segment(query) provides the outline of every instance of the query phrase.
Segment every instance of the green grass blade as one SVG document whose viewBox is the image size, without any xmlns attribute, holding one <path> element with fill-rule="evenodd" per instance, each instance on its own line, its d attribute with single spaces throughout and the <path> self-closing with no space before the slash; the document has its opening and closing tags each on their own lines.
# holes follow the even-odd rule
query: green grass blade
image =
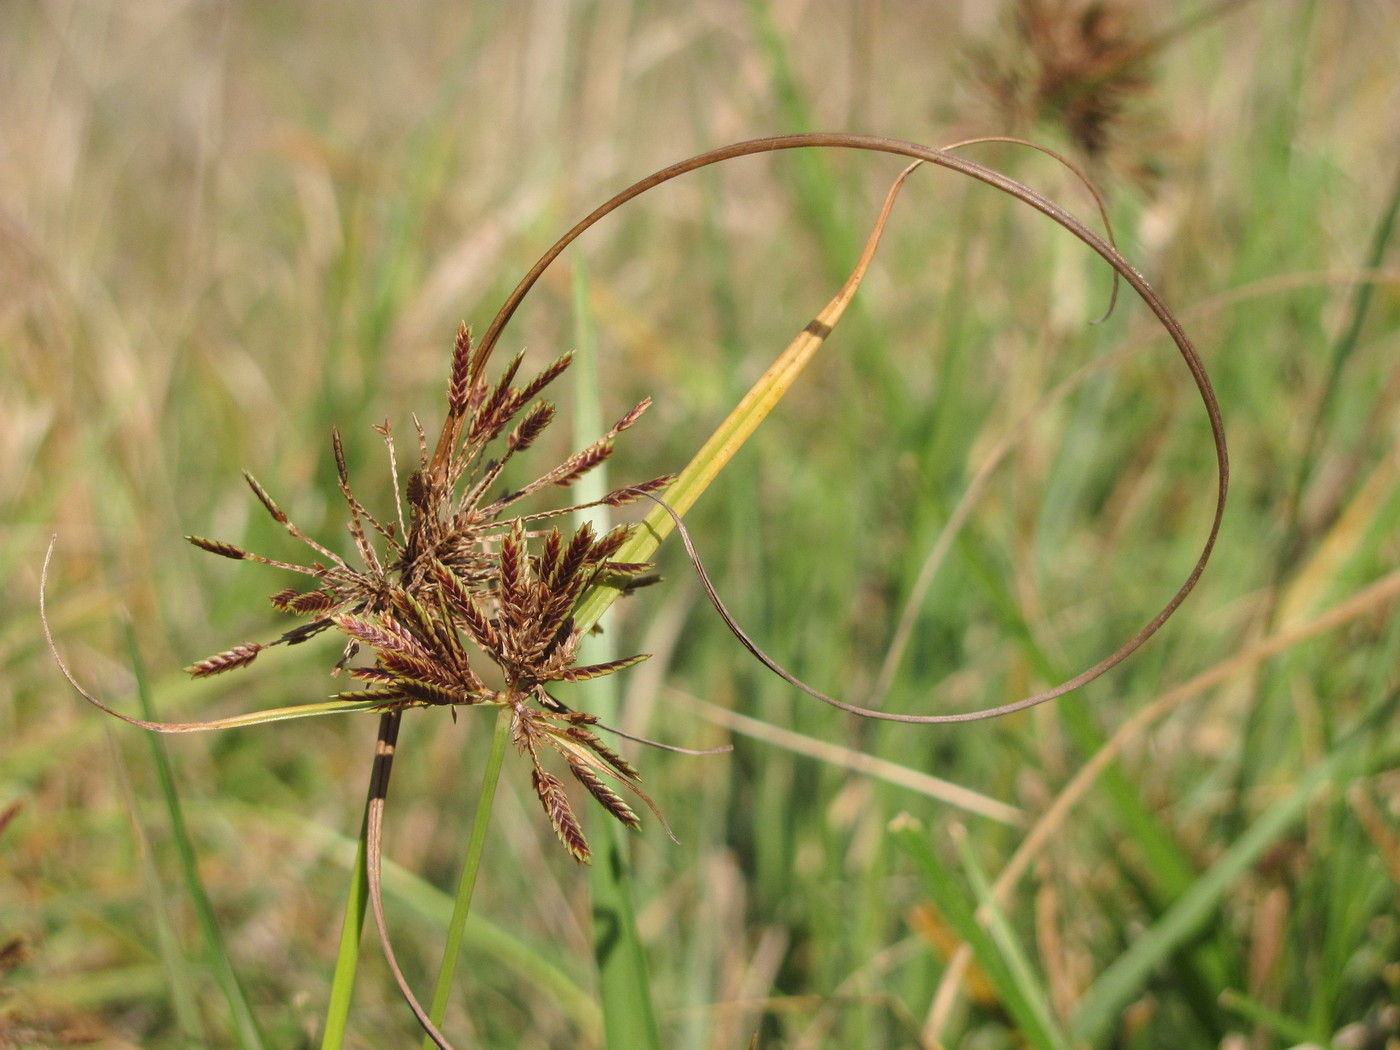
<svg viewBox="0 0 1400 1050">
<path fill-rule="evenodd" d="M 791 160 L 792 181 L 804 221 L 816 233 L 821 246 L 821 259 L 828 278 L 842 279 L 844 263 L 857 248 L 859 241 L 857 230 L 844 220 L 837 207 L 837 183 L 829 156 L 824 150 L 800 151 Z M 775 22 L 772 5 L 763 0 L 749 0 L 746 6 L 750 22 L 757 36 L 759 48 L 766 59 L 776 102 L 787 130 L 808 132 L 820 130 L 799 80 L 795 61 L 786 40 Z"/>
<path fill-rule="evenodd" d="M 125 761 L 114 747 L 119 785 L 130 815 L 133 833 L 137 838 L 143 878 L 156 923 L 157 943 L 164 978 L 162 987 L 168 990 L 170 1003 L 184 1043 L 192 1047 L 204 1047 L 207 1041 L 199 1011 L 190 960 L 184 951 L 171 916 L 168 900 L 145 828 L 145 821 L 141 819 Z"/>
<path fill-rule="evenodd" d="M 1051 1038 L 1049 1045 L 1059 1050 L 1068 1050 L 1069 1042 L 1046 1007 L 1049 997 L 1015 935 L 1004 911 L 997 902 L 990 883 L 975 857 L 965 833 L 959 827 L 955 840 L 961 864 L 978 900 L 978 909 L 986 914 L 988 931 L 1005 964 L 1008 976 L 1017 986 L 1020 997 L 1037 1020 L 1037 1026 Z"/>
<path fill-rule="evenodd" d="M 1350 758 L 1371 724 L 1393 705 L 1383 704 L 1364 720 L 1363 724 L 1299 779 L 1291 791 L 1266 809 L 1152 927 L 1135 939 L 1129 948 L 1105 970 L 1083 996 L 1073 1021 L 1074 1034 L 1088 1043 L 1099 1044 L 1107 1038 L 1122 1010 L 1139 994 L 1155 969 L 1208 923 L 1231 886 L 1300 818 L 1316 792 L 1332 781 Z"/>
<path fill-rule="evenodd" d="M 598 1005 L 578 981 L 561 969 L 553 949 L 539 950 L 477 914 L 468 916 L 462 943 L 482 958 L 491 960 L 498 970 L 509 970 L 514 984 L 528 987 L 553 1000 L 583 1033 L 585 1043 L 597 1043 L 602 1027 Z M 367 902 L 361 841 L 353 846 L 350 836 L 286 810 L 267 811 L 259 809 L 259 817 L 285 836 L 285 841 L 313 845 L 333 863 L 359 874 L 352 878 L 352 892 L 348 909 L 353 918 L 354 937 L 342 937 L 342 944 L 358 944 L 358 930 L 363 921 L 363 902 Z M 449 894 L 387 858 L 383 862 L 383 886 L 386 901 L 395 901 L 417 917 L 427 930 L 442 930 L 449 926 L 455 901 Z"/>
<path fill-rule="evenodd" d="M 543 952 L 520 940 L 500 927 L 481 918 L 479 912 L 468 915 L 463 943 L 499 968 L 508 969 L 518 976 L 517 984 L 523 984 L 550 998 L 578 1026 L 584 1045 L 597 1043 L 603 1026 L 597 1002 L 582 986 L 559 967 L 553 948 Z M 414 912 L 433 929 L 441 929 L 449 925 L 455 901 L 446 893 L 386 858 L 383 863 L 385 901 L 392 899 Z"/>
<path fill-rule="evenodd" d="M 974 907 L 959 886 L 952 872 L 936 854 L 925 831 L 915 822 L 906 820 L 893 830 L 895 841 L 914 860 L 922 877 L 922 883 L 942 914 L 969 946 L 1017 1026 L 1019 1032 L 1033 1046 L 1042 1050 L 1062 1050 L 1067 1045 L 1051 1026 L 1041 1003 L 1032 998 L 994 939 L 977 920 Z"/>
<path fill-rule="evenodd" d="M 1290 1045 L 1302 1045 L 1314 1042 L 1313 1034 L 1307 1025 L 1260 1003 L 1241 992 L 1227 988 L 1220 993 L 1220 1002 L 1223 1007 L 1255 1025 L 1270 1029 Z"/>
<path fill-rule="evenodd" d="M 248 1050 L 262 1050 L 267 1045 L 230 960 L 210 901 L 199 876 L 194 848 L 188 833 L 168 757 L 158 734 L 148 734 L 154 764 L 170 819 L 171 832 L 179 857 L 183 878 L 205 941 L 207 955 L 228 1005 L 237 1045 Z M 148 719 L 155 720 L 156 713 L 144 667 L 133 635 L 128 631 L 127 637 L 133 671 L 143 712 Z"/>
<path fill-rule="evenodd" d="M 510 708 L 503 706 L 498 713 L 492 739 L 492 745 L 483 779 L 466 860 L 460 877 L 444 948 L 443 956 L 429 1012 L 430 1019 L 440 1028 L 444 1019 L 457 963 L 460 956 L 474 889 L 483 853 L 496 791 L 509 737 L 512 712 Z M 422 1050 L 434 1050 L 435 1044 L 431 1038 L 425 1036 Z"/>
<path fill-rule="evenodd" d="M 637 931 L 629 862 L 626 857 L 625 829 L 607 816 L 591 827 L 595 853 L 591 876 L 594 946 L 607 1047 L 617 1050 L 660 1050 L 661 1044 L 644 951 Z M 575 371 L 576 382 L 575 443 L 582 448 L 605 429 L 597 374 L 596 341 L 589 314 L 586 270 L 581 259 L 575 259 L 573 290 L 577 352 Z M 608 675 L 589 684 L 589 709 L 607 723 L 616 719 L 619 702 L 614 678 Z M 603 634 L 586 637 L 580 645 L 580 662 L 605 662 L 618 656 L 614 638 Z M 606 465 L 587 474 L 574 487 L 574 498 L 581 503 L 595 501 L 607 492 Z M 592 519 L 600 532 L 609 527 L 600 507 L 579 513 L 578 525 Z"/>
</svg>

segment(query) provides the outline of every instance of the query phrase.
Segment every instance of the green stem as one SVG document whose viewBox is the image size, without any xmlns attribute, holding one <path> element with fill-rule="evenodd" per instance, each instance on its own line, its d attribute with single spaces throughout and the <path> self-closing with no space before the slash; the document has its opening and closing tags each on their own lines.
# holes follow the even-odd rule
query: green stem
<svg viewBox="0 0 1400 1050">
<path fill-rule="evenodd" d="M 607 818 L 589 830 L 596 851 L 590 874 L 595 958 L 598 968 L 598 992 L 602 1007 L 606 1046 L 612 1050 L 660 1050 L 661 1044 L 644 950 L 637 930 L 624 827 Z M 586 266 L 581 257 L 575 261 L 573 295 L 577 348 L 575 440 L 581 447 L 603 428 L 595 333 L 591 323 Z M 607 723 L 619 718 L 620 699 L 615 679 L 605 676 L 589 684 L 589 709 Z M 603 662 L 617 657 L 616 641 L 606 633 L 582 638 L 579 653 L 584 662 Z M 606 464 L 574 483 L 573 497 L 584 504 L 598 499 L 607 491 Z M 576 512 L 575 525 L 591 520 L 600 532 L 609 528 L 605 507 Z"/>
<path fill-rule="evenodd" d="M 482 857 L 496 790 L 510 734 L 511 708 L 502 706 L 498 714 L 493 734 L 492 745 L 484 775 L 467 856 L 459 882 L 441 964 L 429 1013 L 434 1024 L 440 1027 L 443 1022 L 468 917 L 475 884 Z M 434 1050 L 434 1043 L 425 1036 L 423 1050 Z"/>
<path fill-rule="evenodd" d="M 367 810 L 362 822 L 349 890 L 340 943 L 328 1006 L 325 1028 L 320 1050 L 340 1050 L 345 1038 L 358 960 L 360 942 L 368 900 L 366 864 Z"/>
</svg>

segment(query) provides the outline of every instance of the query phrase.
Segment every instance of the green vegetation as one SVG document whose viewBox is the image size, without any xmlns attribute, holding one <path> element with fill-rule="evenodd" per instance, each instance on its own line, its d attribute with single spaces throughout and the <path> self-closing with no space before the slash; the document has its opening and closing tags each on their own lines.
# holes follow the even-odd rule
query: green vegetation
<svg viewBox="0 0 1400 1050">
<path fill-rule="evenodd" d="M 895 135 L 936 145 L 979 134 L 1020 133 L 1081 158 L 1107 194 L 1120 246 L 1180 314 L 1216 381 L 1232 442 L 1232 499 L 1214 563 L 1175 619 L 1138 654 L 1077 694 L 991 723 L 914 727 L 859 721 L 801 695 L 753 662 L 711 611 L 674 536 L 657 554 L 668 580 L 616 604 L 604 643 L 654 657 L 611 681 L 572 686 L 567 701 L 586 711 L 606 683 L 626 730 L 722 756 L 632 750 L 679 846 L 652 820 L 614 840 L 605 813 L 577 804 L 600 856 L 622 850 L 662 1045 L 674 1048 L 918 1047 L 1259 1048 L 1378 1045 L 1400 1038 L 1399 622 L 1390 614 L 1400 589 L 1399 296 L 1394 48 L 1400 13 L 1369 2 L 1180 5 L 1181 24 L 1150 4 L 1099 20 L 992 17 L 983 5 L 869 5 L 867 13 L 785 5 L 65 5 L 27 0 L 0 6 L 0 513 L 7 606 L 0 632 L 0 1045 L 61 1046 L 87 1032 L 113 1047 L 320 1046 L 377 720 L 362 714 L 155 740 L 78 702 L 53 668 L 37 619 L 38 572 L 50 533 L 59 533 L 48 611 L 74 670 L 123 712 L 191 720 L 327 699 L 337 642 L 277 648 L 240 673 L 192 682 L 178 669 L 219 648 L 291 626 L 265 602 L 288 574 L 208 557 L 180 537 L 210 535 L 275 556 L 302 555 L 240 482 L 251 470 L 306 532 L 330 542 L 344 516 L 329 437 L 338 425 L 357 496 L 377 513 L 393 506 L 380 434 L 386 415 L 410 455 L 413 412 L 434 436 L 458 322 L 484 327 L 531 261 L 587 209 L 659 166 L 738 138 L 813 128 Z M 1130 295 L 1102 325 L 1109 271 L 1062 230 L 989 188 L 926 166 L 913 174 L 853 309 L 784 401 L 686 517 L 718 590 L 757 643 L 814 686 L 856 704 L 929 715 L 1014 701 L 1097 662 L 1153 615 L 1189 570 L 1210 520 L 1214 465 L 1204 413 L 1173 348 Z M 596 361 L 599 418 L 656 400 L 609 465 L 617 484 L 676 470 L 836 289 L 902 160 L 836 151 L 750 158 L 680 178 L 598 224 L 545 278 L 504 333 L 498 362 L 527 346 L 526 371 L 585 344 Z M 443 1026 L 459 1047 L 603 1047 L 612 988 L 598 970 L 591 877 L 560 849 L 516 756 L 506 756 Z M 386 826 L 385 899 L 401 965 L 426 1003 L 439 967 L 493 734 L 490 713 L 407 713 Z M 407 1045 L 419 1035 L 380 954 L 362 948 L 345 1046 Z M 1094 204 L 1070 174 L 1035 152 L 987 144 L 968 151 L 1090 218 Z M 539 456 L 552 463 L 577 447 L 562 424 Z"/>
</svg>

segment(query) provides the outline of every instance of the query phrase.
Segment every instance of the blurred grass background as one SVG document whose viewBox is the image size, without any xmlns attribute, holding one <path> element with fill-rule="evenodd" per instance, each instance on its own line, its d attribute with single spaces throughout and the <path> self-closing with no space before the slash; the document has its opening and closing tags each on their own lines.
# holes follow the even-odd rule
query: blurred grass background
<svg viewBox="0 0 1400 1050">
<path fill-rule="evenodd" d="M 412 413 L 436 428 L 455 324 L 483 326 L 529 264 L 568 224 L 634 178 L 702 149 L 767 133 L 846 129 L 938 144 L 980 134 L 1021 133 L 1076 155 L 1107 192 L 1121 246 L 1181 313 L 1214 375 L 1232 439 L 1235 488 L 1215 562 L 1176 619 L 1136 657 L 1073 697 L 986 725 L 911 728 L 851 721 L 761 672 L 713 617 L 677 550 L 662 548 L 668 583 L 626 603 L 619 646 L 658 654 L 624 682 L 627 727 L 687 747 L 734 743 L 729 756 L 636 755 L 680 846 L 649 821 L 632 854 L 665 1045 L 681 1048 L 778 1047 L 1393 1047 L 1400 1038 L 1400 736 L 1396 729 L 1400 483 L 1399 257 L 1384 235 L 1397 190 L 1400 12 L 1388 3 L 705 3 L 354 4 L 11 2 L 0 5 L 0 558 L 6 606 L 0 636 L 0 945 L 22 937 L 28 959 L 0 980 L 0 1044 L 170 1047 L 231 1045 L 232 1023 L 183 881 L 149 740 L 73 697 L 44 649 L 35 600 L 44 544 L 58 532 L 50 611 L 62 647 L 82 677 L 126 710 L 136 709 L 128 624 L 161 716 L 190 718 L 320 699 L 332 688 L 325 645 L 277 651 L 241 674 L 190 684 L 177 668 L 215 651 L 282 630 L 265 597 L 287 583 L 278 572 L 209 558 L 180 540 L 192 531 L 277 556 L 297 553 L 240 482 L 248 468 L 311 535 L 344 541 L 328 431 L 339 425 L 359 497 L 381 508 L 392 500 L 377 422 L 390 417 L 411 455 Z M 1098 327 L 1109 275 L 1061 231 L 985 188 L 927 169 L 911 180 L 857 304 L 814 368 L 690 517 L 720 591 L 759 643 L 817 687 L 867 701 L 931 547 L 999 443 L 1019 432 L 913 612 L 914 638 L 878 703 L 925 714 L 1013 700 L 1096 661 L 1155 613 L 1190 567 L 1209 521 L 1213 469 L 1204 416 L 1178 359 L 1135 301 Z M 607 417 L 649 394 L 658 402 L 613 462 L 619 481 L 677 469 L 843 278 L 899 164 L 891 157 L 827 153 L 750 159 L 670 183 L 583 239 Z M 222 936 L 270 1046 L 316 1045 L 373 741 L 374 719 L 319 720 L 164 742 Z M 585 878 L 554 841 L 519 766 L 508 762 L 448 1031 L 482 1047 L 599 1046 Z M 388 829 L 391 920 L 416 987 L 430 983 L 486 748 L 486 722 L 468 710 L 407 718 Z M 569 258 L 562 259 L 502 340 L 539 363 L 572 346 Z M 402 1045 L 413 1026 L 376 952 L 365 949 L 351 1046 Z M 1038 827 L 1043 833 L 971 969 L 949 971 L 960 920 Z M 1093 206 L 1071 177 L 1037 153 L 987 145 L 975 153 L 1087 215 Z M 1117 759 L 1082 791 L 1072 780 L 1121 729 Z M 969 811 L 920 774 L 975 792 Z"/>
</svg>

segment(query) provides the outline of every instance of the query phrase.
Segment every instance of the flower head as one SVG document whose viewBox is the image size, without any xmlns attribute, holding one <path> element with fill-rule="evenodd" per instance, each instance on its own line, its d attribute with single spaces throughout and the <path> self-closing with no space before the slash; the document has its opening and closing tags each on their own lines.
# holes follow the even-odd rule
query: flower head
<svg viewBox="0 0 1400 1050">
<path fill-rule="evenodd" d="M 652 805 L 637 786 L 637 771 L 592 731 L 596 718 L 567 708 L 547 691 L 551 683 L 580 681 L 608 674 L 645 659 L 643 655 L 589 666 L 575 666 L 581 631 L 574 626 L 573 610 L 589 585 L 601 578 L 636 581 L 651 565 L 612 561 L 632 528 L 623 525 L 600 536 L 586 523 L 568 537 L 543 521 L 589 505 L 622 506 L 665 487 L 669 476 L 614 490 L 595 503 L 528 514 L 511 514 L 520 501 L 550 486 L 566 487 L 607 460 L 619 434 L 633 425 L 650 403 L 641 401 L 599 439 L 519 488 L 503 488 L 508 463 L 533 445 L 555 417 L 555 406 L 538 396 L 572 361 L 566 354 L 519 387 L 514 385 L 522 358 L 517 356 L 493 384 L 481 378 L 484 364 L 464 325 L 456 338 L 443 444 L 430 458 L 422 427 L 418 427 L 419 466 L 409 475 L 396 519 L 385 524 L 353 495 L 339 433 L 332 435 L 339 485 L 350 515 L 347 525 L 360 559 L 358 567 L 301 531 L 253 477 L 245 479 L 271 516 L 319 556 L 306 565 L 260 556 L 229 543 L 191 535 L 190 542 L 216 555 L 267 564 L 302 574 L 315 582 L 307 590 L 283 589 L 270 596 L 275 608 L 306 619 L 268 644 L 244 643 L 191 665 L 186 671 L 198 678 L 246 666 L 272 645 L 301 643 L 332 629 L 346 639 L 333 673 L 344 669 L 366 688 L 338 693 L 338 700 L 373 701 L 378 709 L 489 704 L 511 708 L 513 740 L 531 758 L 534 787 L 557 834 L 575 858 L 586 863 L 591 853 L 559 780 L 540 763 L 546 746 L 559 754 L 575 778 L 612 814 L 632 828 L 640 821 L 607 781 L 619 782 Z M 392 433 L 387 422 L 375 428 L 385 437 L 395 480 L 398 473 Z M 483 662 L 494 665 L 501 687 L 488 685 L 480 672 Z"/>
</svg>

